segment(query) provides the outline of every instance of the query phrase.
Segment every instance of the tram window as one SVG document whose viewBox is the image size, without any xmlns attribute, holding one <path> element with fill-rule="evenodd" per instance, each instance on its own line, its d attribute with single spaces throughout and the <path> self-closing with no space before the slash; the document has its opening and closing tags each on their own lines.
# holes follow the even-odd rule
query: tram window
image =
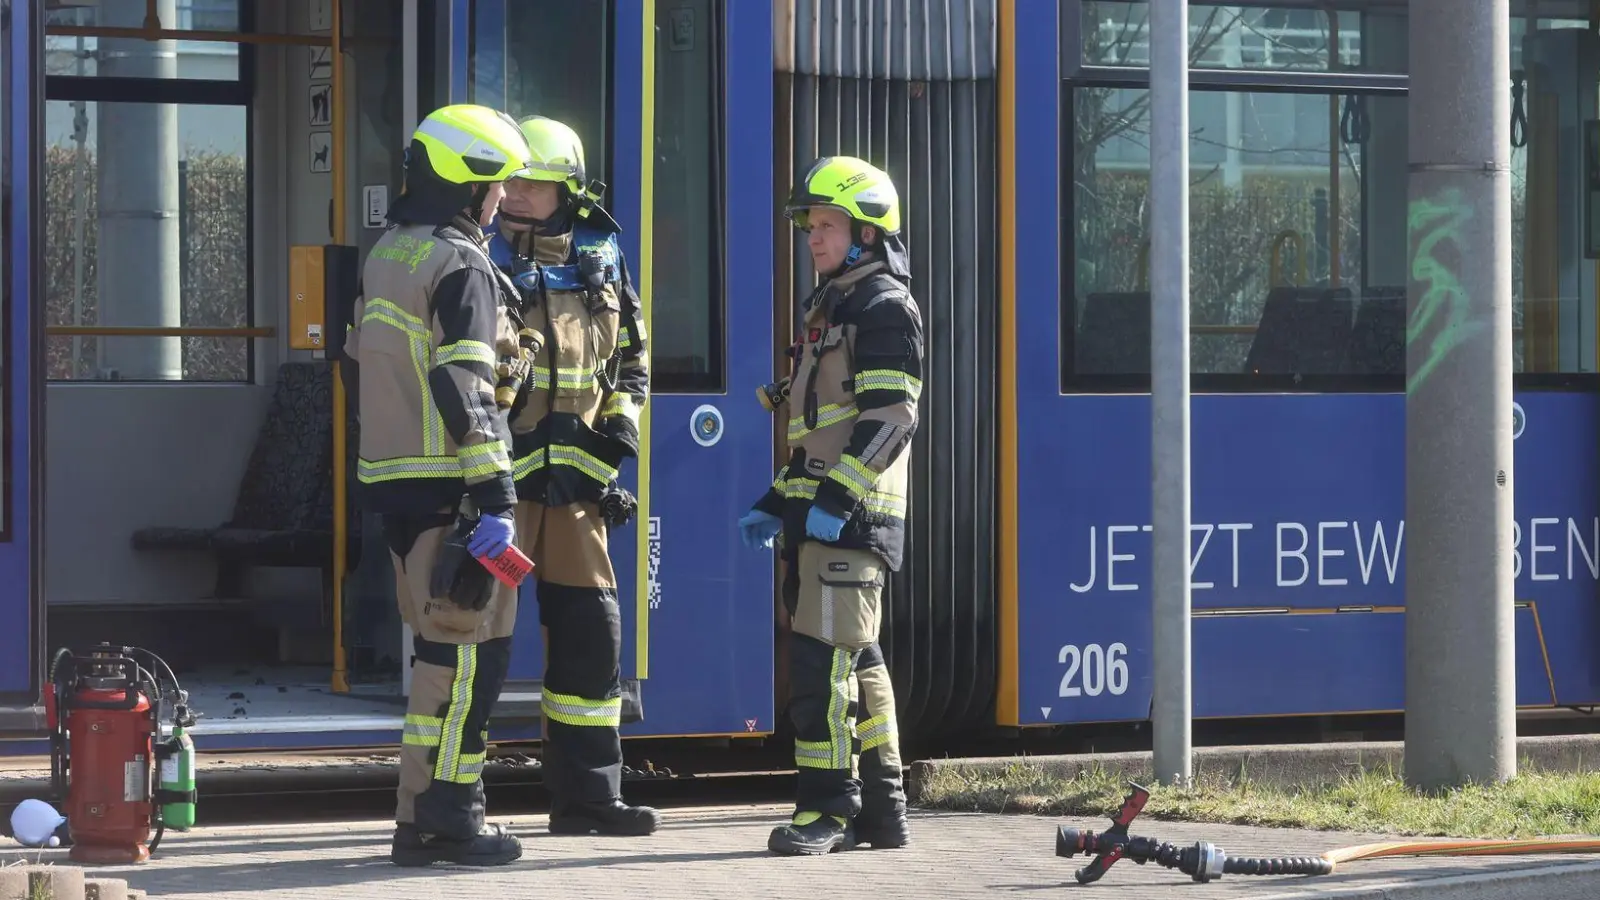
<svg viewBox="0 0 1600 900">
<path fill-rule="evenodd" d="M 663 392 L 707 392 L 723 390 L 723 325 L 722 254 L 723 204 L 722 199 L 721 8 L 715 0 L 662 0 L 656 4 L 654 185 L 651 289 L 651 356 L 653 389 Z"/>
<path fill-rule="evenodd" d="M 583 143 L 588 178 L 613 183 L 609 171 L 608 99 L 611 79 L 609 69 L 610 4 L 593 2 L 574 3 L 569 0 L 516 0 L 506 3 L 504 110 L 516 119 L 538 114 L 562 121 L 574 129 Z M 482 53 L 483 38 L 480 34 L 479 45 Z"/>
<path fill-rule="evenodd" d="M 1191 64 L 1194 68 L 1240 70 L 1405 72 L 1405 42 L 1402 36 L 1398 55 L 1364 53 L 1361 41 L 1365 20 L 1378 18 L 1354 11 L 1342 11 L 1333 20 L 1326 11 L 1306 6 L 1264 7 L 1213 2 L 1191 2 L 1189 14 Z M 1148 67 L 1149 3 L 1118 0 L 1084 0 L 1079 28 L 1081 63 L 1092 66 Z M 1336 28 L 1339 51 L 1335 60 L 1329 52 Z"/>
<path fill-rule="evenodd" d="M 147 10 L 146 0 L 100 0 L 94 3 L 48 4 L 45 49 L 47 75 L 71 77 L 146 77 L 185 80 L 237 80 L 240 76 L 240 57 L 237 45 L 206 41 L 175 41 L 176 52 L 163 55 L 136 52 L 150 44 L 144 40 L 50 33 L 51 29 L 64 26 L 142 28 Z M 187 31 L 239 32 L 242 0 L 156 0 L 156 11 L 164 28 Z M 135 53 L 119 52 L 131 48 Z"/>
<path fill-rule="evenodd" d="M 1354 374 L 1396 381 L 1403 377 L 1407 222 L 1407 101 L 1395 96 L 1192 91 L 1190 96 L 1190 210 L 1191 372 L 1209 383 L 1245 388 L 1247 377 L 1264 389 L 1337 389 L 1336 380 Z M 1149 371 L 1149 94 L 1144 89 L 1074 88 L 1068 120 L 1075 126 L 1067 177 L 1071 186 L 1070 289 L 1076 308 L 1062 318 L 1068 327 L 1066 381 L 1086 388 L 1100 376 L 1145 377 Z"/>
<path fill-rule="evenodd" d="M 248 107 L 54 100 L 46 103 L 43 213 L 47 326 L 249 327 L 250 323 Z M 88 336 L 55 334 L 47 336 L 47 376 L 57 380 L 248 381 L 250 376 L 250 339 L 229 337 Z"/>
</svg>

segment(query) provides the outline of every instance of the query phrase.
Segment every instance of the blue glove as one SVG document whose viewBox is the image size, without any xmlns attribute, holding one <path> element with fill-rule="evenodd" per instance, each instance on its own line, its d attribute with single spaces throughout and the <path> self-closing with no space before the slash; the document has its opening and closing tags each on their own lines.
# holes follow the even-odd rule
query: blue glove
<svg viewBox="0 0 1600 900">
<path fill-rule="evenodd" d="M 468 551 L 476 557 L 498 558 L 514 540 L 515 533 L 512 513 L 508 512 L 503 514 L 484 514 L 468 539 Z"/>
<path fill-rule="evenodd" d="M 806 530 L 809 537 L 826 542 L 832 542 L 838 539 L 847 520 L 828 513 L 819 507 L 813 505 L 809 511 L 806 524 Z"/>
<path fill-rule="evenodd" d="M 739 526 L 745 545 L 752 549 L 770 549 L 773 545 L 773 540 L 781 528 L 781 519 L 762 511 L 753 509 L 739 520 Z"/>
</svg>

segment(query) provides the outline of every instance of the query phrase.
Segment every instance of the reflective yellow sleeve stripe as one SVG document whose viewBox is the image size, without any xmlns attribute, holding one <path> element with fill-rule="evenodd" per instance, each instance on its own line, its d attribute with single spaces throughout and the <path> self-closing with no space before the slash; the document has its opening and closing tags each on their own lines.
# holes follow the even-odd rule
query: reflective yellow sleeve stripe
<svg viewBox="0 0 1600 900">
<path fill-rule="evenodd" d="M 859 722 L 856 729 L 856 737 L 860 744 L 860 749 L 863 753 L 887 743 L 896 733 L 895 724 L 890 721 L 887 714 L 883 714 Z"/>
<path fill-rule="evenodd" d="M 463 771 L 462 745 L 465 737 L 465 725 L 472 701 L 472 688 L 477 669 L 477 647 L 471 644 L 457 645 L 457 658 L 451 685 L 451 696 L 443 719 L 440 744 L 433 775 L 435 780 L 453 783 L 471 783 L 476 780 L 476 774 L 466 775 Z M 477 769 L 481 774 L 481 757 Z"/>
<path fill-rule="evenodd" d="M 859 393 L 875 390 L 885 390 L 904 391 L 914 401 L 920 396 L 922 380 L 902 371 L 891 369 L 863 370 L 854 377 L 854 392 Z"/>
<path fill-rule="evenodd" d="M 617 349 L 626 349 L 633 346 L 633 341 L 630 329 L 622 329 L 619 333 L 616 345 Z"/>
<path fill-rule="evenodd" d="M 908 507 L 906 498 L 902 495 L 887 491 L 874 489 L 861 501 L 867 510 L 903 520 Z M 785 499 L 814 499 L 819 485 L 818 481 L 802 477 L 786 478 L 786 468 L 774 482 L 774 486 Z"/>
<path fill-rule="evenodd" d="M 479 362 L 493 367 L 498 360 L 493 348 L 481 342 L 466 340 L 459 340 L 439 347 L 435 355 L 435 365 L 440 366 L 455 362 Z"/>
<path fill-rule="evenodd" d="M 489 477 L 503 472 L 510 472 L 512 467 L 508 449 L 504 441 L 494 440 L 459 448 L 457 457 L 461 474 L 468 479 Z"/>
<path fill-rule="evenodd" d="M 855 734 L 849 717 L 852 698 L 850 692 L 853 654 L 842 648 L 834 648 L 830 672 L 830 688 L 826 719 L 829 736 L 827 741 L 795 741 L 795 758 L 797 767 L 820 769 L 847 770 L 851 768 Z"/>
<path fill-rule="evenodd" d="M 850 420 L 859 414 L 853 404 L 827 404 L 818 407 L 815 427 L 807 429 L 804 415 L 791 417 L 789 421 L 787 437 L 790 442 L 796 441 L 815 431 Z"/>
<path fill-rule="evenodd" d="M 590 700 L 574 695 L 556 693 L 546 688 L 542 690 L 541 706 L 544 714 L 549 720 L 574 727 L 620 727 L 622 702 L 620 697 L 604 700 Z"/>
<path fill-rule="evenodd" d="M 620 415 L 625 417 L 637 427 L 643 406 L 638 397 L 628 393 L 618 392 L 613 394 L 601 410 L 600 415 L 604 417 Z"/>
<path fill-rule="evenodd" d="M 778 471 L 772 483 L 772 487 L 781 495 L 786 495 L 788 466 L 785 463 Z"/>
<path fill-rule="evenodd" d="M 843 454 L 829 473 L 829 479 L 842 485 L 853 499 L 860 501 L 871 491 L 876 482 L 876 474 L 856 458 L 848 454 Z"/>
<path fill-rule="evenodd" d="M 398 329 L 407 336 L 412 363 L 417 380 L 422 412 L 422 448 L 424 456 L 443 456 L 445 444 L 445 427 L 433 400 L 427 379 L 430 364 L 432 331 L 425 321 L 387 300 L 375 297 L 367 299 L 362 320 L 363 328 L 370 323 L 382 324 Z"/>
</svg>

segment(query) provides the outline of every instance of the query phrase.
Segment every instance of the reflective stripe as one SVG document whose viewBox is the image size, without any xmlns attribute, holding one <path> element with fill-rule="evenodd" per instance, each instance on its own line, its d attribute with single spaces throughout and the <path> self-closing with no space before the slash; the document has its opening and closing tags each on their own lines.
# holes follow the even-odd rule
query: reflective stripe
<svg viewBox="0 0 1600 900">
<path fill-rule="evenodd" d="M 494 350 L 488 345 L 477 341 L 459 340 L 439 347 L 435 356 L 435 365 L 440 366 L 454 362 L 481 362 L 493 367 L 498 361 Z"/>
<path fill-rule="evenodd" d="M 499 439 L 461 448 L 458 452 L 458 461 L 461 474 L 468 479 L 492 476 L 501 473 L 511 471 L 512 465 L 506 444 Z"/>
<path fill-rule="evenodd" d="M 477 660 L 476 645 L 464 644 L 457 646 L 457 659 L 451 687 L 451 696 L 443 722 L 440 746 L 433 775 L 435 780 L 460 783 L 465 725 L 472 701 L 472 686 L 475 679 Z"/>
<path fill-rule="evenodd" d="M 575 447 L 564 445 L 552 445 L 547 448 L 549 465 L 561 465 L 576 468 L 603 485 L 607 484 L 616 477 L 618 470 L 609 466 L 594 456 Z"/>
<path fill-rule="evenodd" d="M 479 753 L 475 754 L 459 754 L 458 762 L 453 776 L 445 780 L 459 784 L 472 784 L 480 778 L 485 765 L 486 753 Z"/>
<path fill-rule="evenodd" d="M 817 408 L 816 425 L 811 428 L 806 428 L 806 421 L 804 415 L 792 417 L 789 421 L 787 437 L 789 441 L 794 442 L 814 432 L 851 419 L 858 415 L 858 411 L 853 404 L 826 404 Z"/>
<path fill-rule="evenodd" d="M 432 367 L 431 329 L 423 319 L 382 298 L 370 298 L 366 304 L 362 321 L 363 328 L 370 323 L 387 325 L 400 331 L 406 336 L 410 349 L 411 360 L 418 384 L 418 394 L 422 410 L 422 452 L 425 457 L 441 457 L 445 455 L 445 428 L 429 388 L 427 375 Z"/>
<path fill-rule="evenodd" d="M 833 751 L 831 743 L 827 741 L 807 741 L 795 740 L 795 759 L 797 767 L 806 768 L 829 769 L 834 768 L 833 761 Z"/>
<path fill-rule="evenodd" d="M 404 718 L 402 743 L 406 745 L 425 747 L 436 747 L 440 745 L 442 732 L 443 718 L 408 714 Z"/>
<path fill-rule="evenodd" d="M 567 445 L 550 445 L 535 450 L 515 460 L 511 467 L 513 479 L 519 481 L 549 466 L 564 466 L 577 469 L 587 477 L 596 481 L 603 486 L 608 485 L 618 475 L 618 469 L 608 465 L 596 457 L 578 448 Z"/>
<path fill-rule="evenodd" d="M 865 752 L 887 743 L 895 735 L 896 730 L 893 722 L 889 721 L 888 716 L 885 714 L 872 717 L 859 723 L 855 734 L 860 743 L 861 752 Z"/>
<path fill-rule="evenodd" d="M 914 403 L 919 397 L 922 387 L 922 380 L 900 370 L 888 369 L 863 370 L 854 377 L 854 391 L 858 393 L 874 390 L 891 390 L 902 391 L 908 394 Z"/>
<path fill-rule="evenodd" d="M 526 456 L 516 459 L 512 465 L 513 479 L 519 481 L 535 472 L 544 468 L 547 464 L 545 448 L 539 448 Z"/>
<path fill-rule="evenodd" d="M 844 486 L 852 499 L 861 500 L 871 491 L 876 481 L 876 475 L 860 461 L 848 454 L 843 454 L 829 473 L 829 479 Z"/>
<path fill-rule="evenodd" d="M 903 520 L 906 514 L 907 502 L 904 496 L 875 488 L 860 501 L 868 511 Z M 786 478 L 787 467 L 781 471 L 773 486 L 786 499 L 814 500 L 819 486 L 819 481 L 802 477 Z"/>
<path fill-rule="evenodd" d="M 643 404 L 637 396 L 623 392 L 618 392 L 613 394 L 600 411 L 600 417 L 606 417 L 619 415 L 624 417 L 637 427 L 642 410 Z"/>
<path fill-rule="evenodd" d="M 620 697 L 604 700 L 590 700 L 574 695 L 558 694 L 546 688 L 542 692 L 541 706 L 545 716 L 552 721 L 576 727 L 620 727 L 622 703 Z"/>
<path fill-rule="evenodd" d="M 434 457 L 400 457 L 382 460 L 357 459 L 358 480 L 364 483 L 373 483 L 398 479 L 427 478 L 458 478 L 462 476 L 461 464 L 456 457 L 438 456 Z"/>
</svg>

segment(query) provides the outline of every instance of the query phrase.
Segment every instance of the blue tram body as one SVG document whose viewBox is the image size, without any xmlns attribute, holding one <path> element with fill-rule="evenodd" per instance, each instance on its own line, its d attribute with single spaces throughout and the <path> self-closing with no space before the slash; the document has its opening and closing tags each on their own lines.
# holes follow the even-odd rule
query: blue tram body
<svg viewBox="0 0 1600 900">
<path fill-rule="evenodd" d="M 1103 65 L 1087 57 L 1093 3 L 966 0 L 937 15 L 905 2 L 860 3 L 883 15 L 852 20 L 876 38 L 863 50 L 802 51 L 842 27 L 831 3 L 797 0 L 787 21 L 768 2 L 613 0 L 599 42 L 604 99 L 606 198 L 661 347 L 672 347 L 687 283 L 660 275 L 707 244 L 710 309 L 691 372 L 676 354 L 657 355 L 642 456 L 623 475 L 640 500 L 638 520 L 611 536 L 623 610 L 627 737 L 765 737 L 780 728 L 782 694 L 773 559 L 742 547 L 734 523 L 768 484 L 776 466 L 775 423 L 752 394 L 775 374 L 810 273 L 799 242 L 773 204 L 813 155 L 846 151 L 884 162 L 902 184 L 917 295 L 929 327 L 930 371 L 917 443 L 908 561 L 886 595 L 885 643 L 908 733 L 929 741 L 982 729 L 1141 721 L 1151 714 L 1148 367 L 1085 369 L 1090 351 L 1141 334 L 1122 320 L 1093 332 L 1090 311 L 1112 294 L 1147 303 L 1131 277 L 1117 276 L 1082 183 L 1084 91 L 1138 92 L 1144 70 Z M 1194 714 L 1205 719 L 1399 712 L 1404 703 L 1404 390 L 1393 362 L 1363 379 L 1256 380 L 1235 369 L 1197 374 L 1193 412 Z M 74 535 L 48 523 L 94 512 L 50 497 L 69 430 L 45 424 L 88 392 L 124 391 L 130 405 L 156 396 L 139 386 L 65 382 L 46 370 L 47 349 L 63 323 L 45 315 L 45 107 L 86 95 L 82 77 L 56 90 L 40 4 L 7 3 L 3 36 L 4 254 L 0 378 L 0 708 L 0 754 L 36 751 L 46 655 L 70 635 L 123 641 L 70 621 L 80 597 L 57 599 L 52 588 L 74 553 L 45 553 L 45 543 Z M 1600 706 L 1600 478 L 1593 271 L 1578 284 L 1588 350 L 1552 349 L 1559 362 L 1518 380 L 1516 416 L 1516 702 L 1523 708 Z M 285 680 L 274 710 L 234 710 L 235 683 L 201 679 L 197 740 L 204 748 L 312 748 L 395 743 L 404 684 L 339 692 Z M 509 102 L 519 83 L 504 59 L 525 35 L 506 0 L 422 0 L 404 5 L 415 21 L 380 40 L 419 42 L 394 51 L 423 95 L 437 102 Z M 704 87 L 716 95 L 707 118 L 715 210 L 707 225 L 691 216 L 660 163 L 665 106 Z M 499 740 L 535 739 L 543 650 L 532 586 L 524 592 Z M 1382 278 L 1383 227 L 1380 196 L 1364 192 L 1355 304 Z M 896 20 L 960 49 L 945 66 L 887 39 Z M 386 565 L 368 541 L 344 602 L 370 613 L 370 579 Z M 710 41 L 702 84 L 660 81 L 664 65 Z M 1403 74 L 1374 68 L 1354 92 L 1404 102 Z M 1252 334 L 1252 355 L 1272 341 L 1264 320 L 1253 332 L 1219 324 L 1216 334 Z M 1196 97 L 1248 91 L 1211 72 Z M 1556 58 L 1557 37 L 1523 45 L 1527 59 Z M 1573 269 L 1565 249 L 1549 262 L 1556 285 Z M 1125 150 L 1104 143 L 1095 152 L 1132 172 Z M 314 360 L 269 334 L 281 361 Z M 1296 90 L 1337 100 L 1312 74 Z M 1600 51 L 1584 44 L 1571 58 L 1600 67 Z M 240 66 L 261 65 L 262 43 L 240 55 Z M 127 544 L 127 533 L 85 536 L 108 546 Z M 280 109 L 250 107 L 260 129 Z M 182 486 L 182 470 L 149 473 Z M 1337 263 L 1312 265 L 1336 283 Z M 181 384 L 166 392 L 230 390 Z"/>
</svg>

